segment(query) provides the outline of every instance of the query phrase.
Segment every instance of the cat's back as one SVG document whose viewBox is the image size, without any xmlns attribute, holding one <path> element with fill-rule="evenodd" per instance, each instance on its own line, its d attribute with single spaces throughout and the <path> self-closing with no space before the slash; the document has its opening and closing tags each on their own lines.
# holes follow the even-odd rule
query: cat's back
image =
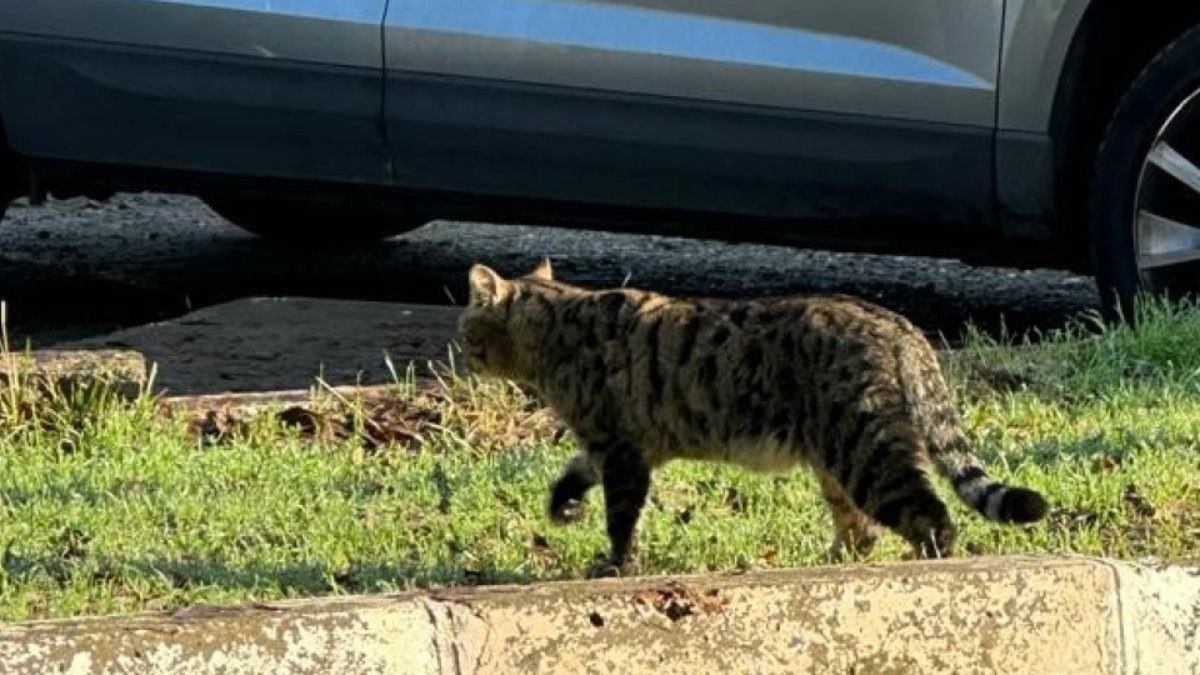
<svg viewBox="0 0 1200 675">
<path fill-rule="evenodd" d="M 903 316 L 861 298 L 845 295 L 799 295 L 733 299 L 674 297 L 635 288 L 594 292 L 575 299 L 579 305 L 561 314 L 565 329 L 585 332 L 591 340 L 607 341 L 616 366 L 641 364 L 648 388 L 644 395 L 659 397 L 667 375 L 674 374 L 703 383 L 707 380 L 728 382 L 732 373 L 750 374 L 766 362 L 822 361 L 835 355 L 894 352 L 896 347 L 923 346 L 925 336 Z"/>
<path fill-rule="evenodd" d="M 688 357 L 699 343 L 711 349 L 732 352 L 749 349 L 773 347 L 792 354 L 799 348 L 814 349 L 844 347 L 852 350 L 875 347 L 889 347 L 899 343 L 924 340 L 924 335 L 904 317 L 877 304 L 849 295 L 798 295 L 740 299 L 672 298 L 650 294 L 659 315 L 648 313 L 639 320 L 656 328 L 645 333 L 668 342 L 675 338 L 681 347 L 681 357 Z"/>
</svg>

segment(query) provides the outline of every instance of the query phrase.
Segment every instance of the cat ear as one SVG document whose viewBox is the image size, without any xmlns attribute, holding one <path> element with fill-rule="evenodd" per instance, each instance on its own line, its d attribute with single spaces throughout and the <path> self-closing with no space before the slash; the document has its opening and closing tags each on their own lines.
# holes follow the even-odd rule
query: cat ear
<svg viewBox="0 0 1200 675">
<path fill-rule="evenodd" d="M 470 303 L 480 305 L 497 304 L 505 299 L 511 291 L 511 284 L 485 265 L 477 264 L 472 266 L 469 273 Z"/>
<path fill-rule="evenodd" d="M 554 279 L 552 266 L 549 257 L 543 257 L 536 269 L 532 272 L 530 276 L 536 279 L 551 281 Z"/>
</svg>

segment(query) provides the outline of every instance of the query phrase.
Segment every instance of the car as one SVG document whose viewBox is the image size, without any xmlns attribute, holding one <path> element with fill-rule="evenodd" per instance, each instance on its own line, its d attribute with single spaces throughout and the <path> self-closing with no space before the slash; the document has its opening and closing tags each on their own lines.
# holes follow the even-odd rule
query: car
<svg viewBox="0 0 1200 675">
<path fill-rule="evenodd" d="M 975 263 L 1056 267 L 1094 274 L 1110 316 L 1130 307 L 1138 293 L 1187 293 L 1200 277 L 1200 3 L 1109 0 L 738 0 L 4 0 L 0 5 L 0 203 L 21 196 L 104 196 L 118 190 L 157 190 L 196 194 L 233 223 L 262 236 L 330 245 L 380 239 L 437 219 L 535 223 L 906 254 L 953 256 Z"/>
</svg>

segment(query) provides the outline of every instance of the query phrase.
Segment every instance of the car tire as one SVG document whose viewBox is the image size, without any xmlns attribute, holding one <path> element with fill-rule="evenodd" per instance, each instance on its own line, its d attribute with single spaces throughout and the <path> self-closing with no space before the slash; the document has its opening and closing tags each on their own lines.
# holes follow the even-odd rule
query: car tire
<svg viewBox="0 0 1200 675">
<path fill-rule="evenodd" d="M 227 197 L 204 199 L 205 203 L 219 215 L 238 227 L 265 240 L 306 244 L 369 244 L 416 229 L 430 219 L 362 209 L 340 208 L 297 201 Z"/>
<path fill-rule="evenodd" d="M 1105 316 L 1111 320 L 1135 320 L 1138 314 L 1136 303 L 1140 296 L 1181 297 L 1200 289 L 1200 59 L 1200 27 L 1194 27 L 1165 48 L 1143 70 L 1123 96 L 1109 124 L 1097 155 L 1089 198 L 1088 223 L 1093 268 Z"/>
</svg>

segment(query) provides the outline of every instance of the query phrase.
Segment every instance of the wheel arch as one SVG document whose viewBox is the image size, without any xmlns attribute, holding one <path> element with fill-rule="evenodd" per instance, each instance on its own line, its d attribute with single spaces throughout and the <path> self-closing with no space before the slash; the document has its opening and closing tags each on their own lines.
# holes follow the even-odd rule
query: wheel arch
<svg viewBox="0 0 1200 675">
<path fill-rule="evenodd" d="M 1069 251 L 1069 266 L 1084 271 L 1092 271 L 1087 234 L 1087 209 L 1092 170 L 1107 127 L 1122 97 L 1140 73 L 1161 50 L 1193 26 L 1200 24 L 1200 3 L 1156 3 L 1153 9 L 1125 0 L 1091 0 L 1070 43 L 1056 90 L 1049 125 L 1053 149 L 1054 218 L 1060 243 Z"/>
</svg>

